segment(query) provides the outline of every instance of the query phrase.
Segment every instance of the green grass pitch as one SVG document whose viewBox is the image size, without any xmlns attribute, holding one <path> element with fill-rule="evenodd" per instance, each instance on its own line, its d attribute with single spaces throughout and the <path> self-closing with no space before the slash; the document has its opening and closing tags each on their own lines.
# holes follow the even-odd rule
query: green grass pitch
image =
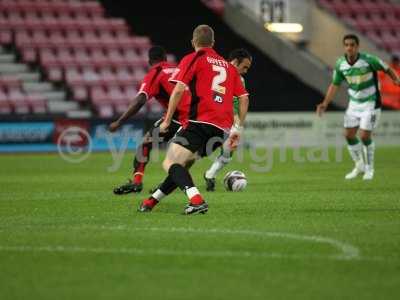
<svg viewBox="0 0 400 300">
<path fill-rule="evenodd" d="M 352 168 L 347 153 L 343 152 L 344 162 L 296 163 L 289 156 L 286 162 L 275 162 L 271 172 L 262 174 L 252 171 L 248 157 L 243 164 L 234 161 L 224 172 L 236 169 L 246 172 L 249 183 L 248 188 L 242 193 L 224 192 L 221 174 L 217 191 L 213 193 L 203 192 L 211 208 L 206 215 L 181 216 L 186 200 L 179 190 L 163 201 L 151 214 L 140 214 L 135 210 L 149 189 L 157 184 L 164 176 L 159 163 L 149 164 L 145 178 L 145 192 L 139 195 L 114 196 L 111 189 L 129 177 L 131 155 L 126 155 L 120 169 L 112 174 L 107 170 L 112 164 L 111 154 L 94 154 L 80 164 L 67 163 L 57 155 L 0 155 L 0 296 L 1 300 L 18 299 L 186 299 L 399 299 L 400 289 L 400 148 L 381 148 L 377 147 L 375 180 L 366 183 L 360 179 L 345 181 L 342 176 Z M 205 191 L 202 176 L 210 161 L 204 160 L 195 165 L 192 172 L 200 190 Z"/>
</svg>

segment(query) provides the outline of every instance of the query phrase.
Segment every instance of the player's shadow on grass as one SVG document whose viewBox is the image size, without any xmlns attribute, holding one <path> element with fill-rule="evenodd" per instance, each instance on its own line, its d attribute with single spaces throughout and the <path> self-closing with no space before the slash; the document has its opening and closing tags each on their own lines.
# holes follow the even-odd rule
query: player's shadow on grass
<svg viewBox="0 0 400 300">
<path fill-rule="evenodd" d="M 266 188 L 270 192 L 278 191 L 291 193 L 295 191 L 308 192 L 331 192 L 335 193 L 346 192 L 388 192 L 388 186 L 380 187 L 374 186 L 364 182 L 360 181 L 359 183 L 365 186 L 356 185 L 354 186 L 349 186 L 341 185 L 340 190 L 336 187 L 328 186 L 321 186 L 320 182 L 312 182 L 312 183 L 308 180 L 302 180 L 300 181 L 296 180 L 283 181 L 285 180 L 276 181 L 251 183 L 247 190 L 251 189 L 253 191 L 265 190 Z M 390 187 L 391 191 L 400 191 L 400 187 Z M 336 183 L 332 183 L 332 185 L 337 185 L 337 181 Z M 353 182 L 348 184 L 354 184 Z"/>
<path fill-rule="evenodd" d="M 335 208 L 329 209 L 330 208 L 327 208 L 323 209 L 291 209 L 290 211 L 296 212 L 313 213 L 327 213 L 325 212 L 332 213 L 355 213 L 353 212 L 360 213 L 383 212 L 400 212 L 400 208 L 364 208 L 356 209 L 352 208 L 348 209 L 339 209 Z"/>
<path fill-rule="evenodd" d="M 179 215 L 182 215 L 186 204 L 188 203 L 182 200 L 181 203 L 176 201 L 177 200 L 168 201 L 168 199 L 165 199 L 154 208 L 152 212 L 146 213 L 144 213 L 138 212 L 138 208 L 141 202 L 141 201 L 132 200 L 129 205 L 129 210 L 130 208 L 131 213 L 140 215 L 155 214 Z"/>
</svg>

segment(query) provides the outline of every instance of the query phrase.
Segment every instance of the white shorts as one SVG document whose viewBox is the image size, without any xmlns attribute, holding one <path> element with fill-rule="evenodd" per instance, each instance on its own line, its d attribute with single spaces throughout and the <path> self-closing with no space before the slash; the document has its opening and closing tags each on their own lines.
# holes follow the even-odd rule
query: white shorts
<svg viewBox="0 0 400 300">
<path fill-rule="evenodd" d="M 381 108 L 361 111 L 350 107 L 346 111 L 344 118 L 344 128 L 359 128 L 363 130 L 371 131 L 377 127 L 378 125 L 381 113 Z"/>
</svg>

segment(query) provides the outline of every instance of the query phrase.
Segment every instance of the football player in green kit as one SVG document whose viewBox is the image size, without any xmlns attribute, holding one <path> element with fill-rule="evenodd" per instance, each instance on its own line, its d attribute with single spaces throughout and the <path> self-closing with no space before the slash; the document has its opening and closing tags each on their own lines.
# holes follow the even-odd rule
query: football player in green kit
<svg viewBox="0 0 400 300">
<path fill-rule="evenodd" d="M 209 169 L 205 172 L 204 177 L 206 183 L 206 187 L 207 191 L 215 191 L 215 179 L 218 172 L 227 164 L 232 160 L 233 151 L 225 145 L 221 149 L 221 153 L 215 160 Z M 244 86 L 245 85 L 245 81 L 243 77 L 248 71 L 250 69 L 252 62 L 252 57 L 247 50 L 243 49 L 234 49 L 230 54 L 228 59 L 230 63 L 236 67 L 241 77 Z M 234 98 L 233 102 L 234 106 L 234 112 L 235 124 L 238 117 L 239 106 L 239 102 L 237 98 Z"/>
</svg>

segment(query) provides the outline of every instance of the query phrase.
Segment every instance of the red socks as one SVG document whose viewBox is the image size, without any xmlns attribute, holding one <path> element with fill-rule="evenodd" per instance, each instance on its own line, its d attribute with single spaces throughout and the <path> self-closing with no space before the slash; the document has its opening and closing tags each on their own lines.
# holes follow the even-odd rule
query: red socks
<svg viewBox="0 0 400 300">
<path fill-rule="evenodd" d="M 143 179 L 144 174 L 140 172 L 136 172 L 135 174 L 134 172 L 133 183 L 136 184 L 141 184 Z"/>
<path fill-rule="evenodd" d="M 200 194 L 198 194 L 194 195 L 194 196 L 190 198 L 190 204 L 197 205 L 199 205 L 203 203 L 204 201 L 204 200 Z"/>
<path fill-rule="evenodd" d="M 147 199 L 146 198 L 143 202 L 143 205 L 153 208 L 158 202 L 157 200 L 151 197 Z"/>
</svg>

